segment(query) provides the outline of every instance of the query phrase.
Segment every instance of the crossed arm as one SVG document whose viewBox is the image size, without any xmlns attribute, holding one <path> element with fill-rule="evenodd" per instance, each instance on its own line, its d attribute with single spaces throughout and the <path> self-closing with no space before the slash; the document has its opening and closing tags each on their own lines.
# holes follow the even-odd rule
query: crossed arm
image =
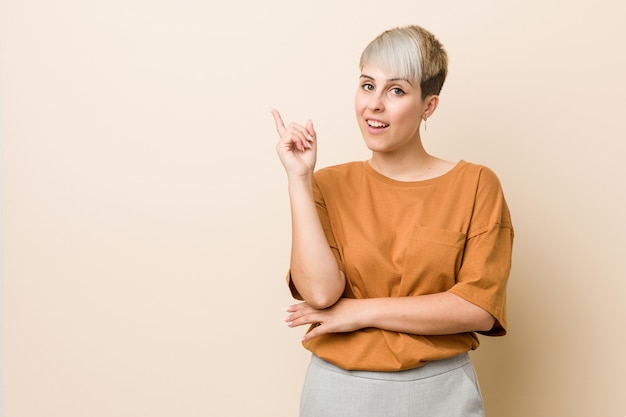
<svg viewBox="0 0 626 417">
<path fill-rule="evenodd" d="M 286 324 L 291 327 L 320 323 L 304 336 L 302 342 L 326 333 L 349 332 L 369 327 L 404 333 L 424 335 L 441 335 L 475 331 L 488 331 L 495 325 L 495 319 L 491 314 L 479 307 L 450 292 L 408 297 L 394 297 L 359 299 L 340 298 L 333 306 L 323 309 L 316 309 L 307 302 L 291 305 L 287 310 Z"/>
</svg>

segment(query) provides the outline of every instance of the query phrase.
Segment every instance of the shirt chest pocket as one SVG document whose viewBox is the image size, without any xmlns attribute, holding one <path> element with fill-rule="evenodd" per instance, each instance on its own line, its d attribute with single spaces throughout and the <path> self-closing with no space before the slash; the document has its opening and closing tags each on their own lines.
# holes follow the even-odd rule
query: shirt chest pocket
<svg viewBox="0 0 626 417">
<path fill-rule="evenodd" d="M 429 228 L 417 225 L 413 230 L 409 239 L 404 256 L 404 269 L 400 287 L 400 296 L 427 294 L 446 291 L 455 284 L 457 275 L 460 269 L 467 235 L 455 231 Z"/>
</svg>

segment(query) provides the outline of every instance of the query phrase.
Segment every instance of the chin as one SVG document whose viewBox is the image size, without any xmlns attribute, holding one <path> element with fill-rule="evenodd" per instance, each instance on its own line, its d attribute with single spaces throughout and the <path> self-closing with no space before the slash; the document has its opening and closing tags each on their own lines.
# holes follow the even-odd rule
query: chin
<svg viewBox="0 0 626 417">
<path fill-rule="evenodd" d="M 384 141 L 379 140 L 367 139 L 368 138 L 364 139 L 365 144 L 368 149 L 373 152 L 383 152 L 388 151 L 388 147 L 386 143 L 384 143 Z"/>
<path fill-rule="evenodd" d="M 381 146 L 369 145 L 368 143 L 367 148 L 373 153 L 384 154 L 390 152 L 390 151 L 387 147 L 383 146 Z"/>
</svg>

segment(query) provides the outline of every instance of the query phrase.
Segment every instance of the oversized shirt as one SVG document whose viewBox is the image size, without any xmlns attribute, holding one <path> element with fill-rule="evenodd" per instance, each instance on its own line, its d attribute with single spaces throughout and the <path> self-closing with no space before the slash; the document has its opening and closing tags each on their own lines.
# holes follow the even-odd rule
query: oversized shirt
<svg viewBox="0 0 626 417">
<path fill-rule="evenodd" d="M 412 182 L 395 181 L 377 172 L 364 160 L 321 169 L 314 174 L 314 193 L 318 212 L 327 240 L 346 279 L 344 298 L 406 297 L 445 292 L 453 293 L 489 312 L 496 320 L 495 327 L 484 334 L 495 336 L 506 334 L 506 286 L 510 270 L 513 234 L 509 211 L 498 178 L 487 167 L 460 161 L 448 172 L 436 178 Z M 305 347 L 318 356 L 342 368 L 351 370 L 396 371 L 419 367 L 429 361 L 447 358 L 477 348 L 479 341 L 474 332 L 448 335 L 417 335 L 366 327 L 353 332 L 324 334 L 304 343 Z M 302 299 L 293 283 L 289 281 L 293 296 Z"/>
</svg>

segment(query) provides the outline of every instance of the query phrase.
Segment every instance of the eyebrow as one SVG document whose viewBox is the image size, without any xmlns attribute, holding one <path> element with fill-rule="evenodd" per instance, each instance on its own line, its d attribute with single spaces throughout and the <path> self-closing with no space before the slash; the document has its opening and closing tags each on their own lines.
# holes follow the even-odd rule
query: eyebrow
<svg viewBox="0 0 626 417">
<path fill-rule="evenodd" d="M 391 78 L 386 80 L 387 82 L 404 81 L 408 83 L 408 84 L 412 86 L 412 83 L 407 79 L 405 78 L 397 77 L 395 78 Z M 360 77 L 360 78 L 364 78 L 369 79 L 373 81 L 375 81 L 375 79 L 374 78 L 370 76 L 365 74 L 361 74 Z"/>
</svg>

